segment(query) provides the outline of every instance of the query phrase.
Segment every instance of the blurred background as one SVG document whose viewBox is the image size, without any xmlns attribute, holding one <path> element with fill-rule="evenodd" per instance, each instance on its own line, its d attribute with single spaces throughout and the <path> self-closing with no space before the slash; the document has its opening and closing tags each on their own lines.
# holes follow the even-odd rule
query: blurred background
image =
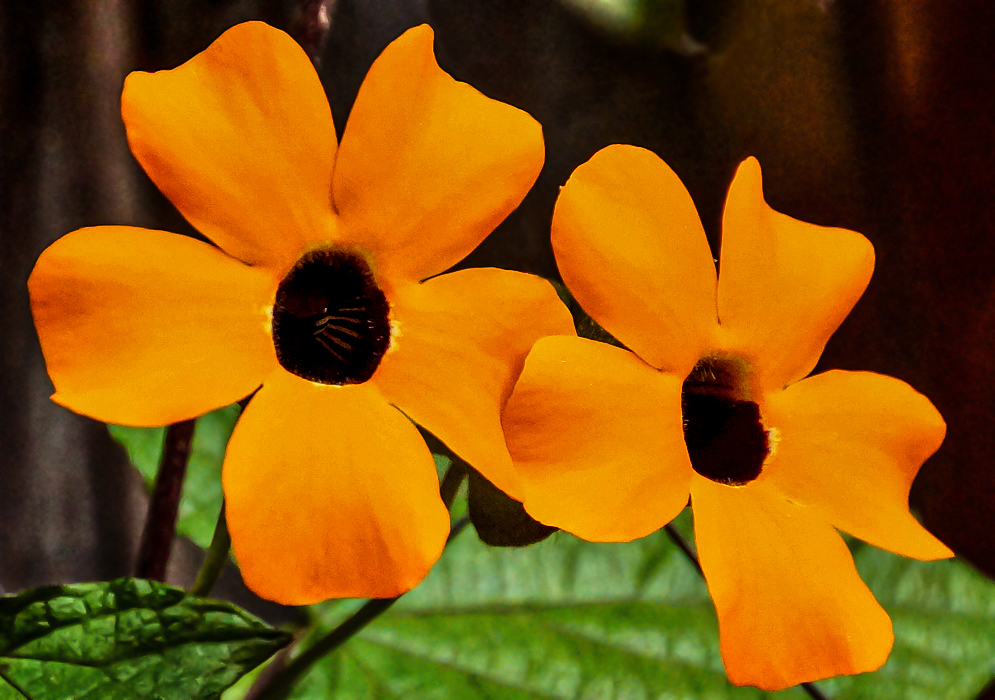
<svg viewBox="0 0 995 700">
<path fill-rule="evenodd" d="M 378 52 L 410 26 L 429 21 L 436 31 L 436 50 L 441 67 L 489 96 L 529 111 L 544 127 L 548 159 L 537 185 L 517 210 L 462 266 L 500 266 L 556 277 L 548 226 L 558 188 L 575 168 L 606 144 L 631 143 L 654 150 L 680 175 L 698 206 L 713 249 L 717 251 L 722 201 L 739 161 L 754 154 L 764 168 L 766 198 L 774 208 L 801 220 L 863 232 L 877 248 L 876 272 L 864 297 L 829 344 L 819 368 L 865 369 L 900 377 L 931 398 L 949 423 L 948 439 L 915 481 L 911 502 L 925 525 L 982 573 L 995 578 L 995 213 L 995 59 L 995 5 L 977 0 L 391 0 L 6 0 L 0 4 L 0 587 L 5 593 L 49 583 L 106 579 L 131 574 L 146 503 L 144 483 L 102 425 L 72 414 L 48 401 L 51 391 L 30 316 L 25 284 L 35 260 L 44 247 L 71 230 L 96 224 L 128 224 L 197 235 L 143 174 L 127 147 L 119 113 L 120 85 L 129 71 L 172 68 L 193 56 L 234 23 L 258 18 L 292 33 L 317 63 L 340 134 L 361 81 Z M 200 554 L 189 544 L 175 554 L 170 578 L 188 584 Z M 231 575 L 224 591 L 258 611 L 245 594 Z"/>
</svg>

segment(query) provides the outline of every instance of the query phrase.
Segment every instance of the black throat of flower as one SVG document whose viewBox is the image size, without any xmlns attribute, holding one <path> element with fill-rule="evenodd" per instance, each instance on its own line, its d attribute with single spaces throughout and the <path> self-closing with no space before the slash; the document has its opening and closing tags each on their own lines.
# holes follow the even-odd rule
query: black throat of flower
<svg viewBox="0 0 995 700">
<path fill-rule="evenodd" d="M 707 358 L 699 361 L 682 386 L 682 406 L 685 441 L 692 466 L 697 473 L 713 481 L 728 485 L 743 485 L 757 478 L 769 453 L 768 434 L 762 423 L 758 403 L 743 398 L 744 371 L 736 361 L 722 358 Z"/>
<path fill-rule="evenodd" d="M 389 305 L 365 259 L 353 251 L 337 249 L 316 249 L 303 255 L 279 285 L 273 310 L 272 333 L 278 361 L 289 372 L 313 382 L 331 385 L 359 384 L 371 378 L 390 344 Z"/>
</svg>

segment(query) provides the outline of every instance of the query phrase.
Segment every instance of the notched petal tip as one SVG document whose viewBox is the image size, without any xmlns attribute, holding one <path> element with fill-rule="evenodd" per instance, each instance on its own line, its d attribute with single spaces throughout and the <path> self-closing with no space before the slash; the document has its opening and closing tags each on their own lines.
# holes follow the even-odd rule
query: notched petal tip
<svg viewBox="0 0 995 700">
<path fill-rule="evenodd" d="M 229 60 L 238 58 L 237 54 L 242 50 L 242 45 L 251 47 L 253 51 L 265 52 L 267 48 L 292 53 L 298 53 L 306 59 L 306 55 L 297 42 L 285 32 L 260 21 L 248 21 L 236 25 L 226 30 L 206 48 L 176 67 L 153 71 L 132 71 L 125 77 L 121 99 L 121 114 L 127 126 L 133 115 L 140 116 L 140 105 L 136 104 L 136 99 L 141 100 L 135 94 L 142 86 L 142 82 L 173 71 L 201 58 L 209 52 L 218 54 Z"/>
<path fill-rule="evenodd" d="M 956 556 L 955 552 L 923 527 L 924 535 L 923 540 L 928 539 L 932 541 L 928 544 L 924 543 L 920 544 L 919 551 L 916 552 L 916 558 L 922 561 L 934 561 L 952 558 Z"/>
<path fill-rule="evenodd" d="M 718 316 L 728 334 L 730 350 L 753 359 L 762 388 L 778 390 L 805 377 L 814 368 L 828 340 L 865 291 L 874 269 L 874 248 L 865 236 L 850 230 L 806 223 L 771 209 L 764 197 L 760 165 L 753 157 L 740 164 L 729 190 L 723 214 L 718 291 Z"/>
<path fill-rule="evenodd" d="M 894 634 L 889 618 L 887 633 L 882 633 L 882 637 L 867 649 L 863 649 L 858 653 L 841 653 L 832 670 L 825 669 L 802 671 L 792 668 L 767 668 L 759 672 L 748 659 L 744 662 L 739 656 L 748 656 L 749 652 L 728 651 L 729 657 L 723 654 L 724 665 L 729 682 L 740 687 L 754 687 L 760 690 L 770 692 L 784 691 L 804 683 L 811 683 L 837 677 L 858 675 L 877 671 L 887 662 L 894 645 Z"/>
<path fill-rule="evenodd" d="M 330 108 L 315 69 L 303 49 L 286 33 L 260 22 L 248 22 L 232 27 L 201 52 L 174 68 L 153 73 L 135 72 L 126 77 L 120 106 L 129 146 L 146 173 L 192 225 L 230 255 L 252 265 L 285 271 L 311 242 L 328 237 L 334 228 L 329 193 L 337 143 Z"/>
<path fill-rule="evenodd" d="M 754 156 L 749 156 L 740 163 L 734 175 L 733 182 L 730 187 L 730 191 L 734 188 L 739 189 L 762 196 L 762 170 L 758 159 Z"/>
<path fill-rule="evenodd" d="M 924 560 L 950 557 L 950 550 L 925 529 L 909 512 L 909 490 L 922 465 L 939 447 L 945 435 L 945 422 L 929 399 L 901 380 L 873 373 L 834 370 L 806 378 L 779 392 L 771 392 L 766 399 L 767 418 L 780 432 L 779 448 L 762 476 L 789 499 L 817 511 L 835 527 L 876 546 L 903 556 Z"/>
<path fill-rule="evenodd" d="M 434 30 L 429 24 L 425 23 L 410 28 L 403 33 L 399 39 L 403 38 L 411 42 L 416 45 L 423 46 L 426 51 L 431 52 L 434 61 Z"/>
<path fill-rule="evenodd" d="M 918 399 L 919 429 L 923 446 L 922 461 L 926 460 L 936 452 L 945 440 L 947 429 L 947 425 L 942 415 L 932 402 L 923 394 L 910 387 L 909 388 Z"/>
<path fill-rule="evenodd" d="M 597 152 L 589 161 L 577 167 L 561 191 L 555 206 L 550 237 L 562 279 L 582 307 L 594 320 L 649 364 L 660 369 L 686 375 L 710 343 L 717 324 L 715 301 L 715 268 L 705 234 L 692 199 L 675 172 L 650 150 L 628 145 L 611 145 Z"/>
<path fill-rule="evenodd" d="M 760 481 L 737 490 L 698 477 L 692 484 L 692 498 L 698 554 L 718 616 L 722 656 L 729 680 L 738 685 L 749 685 L 771 691 L 784 689 L 804 682 L 877 670 L 884 662 L 893 646 L 894 635 L 890 618 L 860 578 L 848 548 L 839 534 L 814 511 L 790 501 Z"/>
<path fill-rule="evenodd" d="M 456 80 L 439 67 L 433 49 L 433 33 L 426 24 L 409 30 L 389 45 L 374 62 L 359 91 L 344 134 L 334 174 L 333 199 L 347 241 L 368 250 L 385 276 L 396 279 L 418 281 L 433 277 L 462 260 L 518 206 L 536 180 L 545 160 L 541 128 L 531 116 L 515 107 L 487 97 L 468 84 Z"/>
</svg>

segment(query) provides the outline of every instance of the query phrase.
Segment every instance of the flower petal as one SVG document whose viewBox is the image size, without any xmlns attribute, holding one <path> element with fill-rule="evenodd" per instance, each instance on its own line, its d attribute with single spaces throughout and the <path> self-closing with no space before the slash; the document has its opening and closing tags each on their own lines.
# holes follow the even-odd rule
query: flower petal
<svg viewBox="0 0 995 700">
<path fill-rule="evenodd" d="M 268 274 L 235 261 L 213 246 L 180 235 L 127 227 L 107 226 L 82 229 L 64 236 L 42 253 L 28 282 L 32 311 L 48 371 L 57 391 L 51 398 L 69 409 L 106 422 L 131 425 L 161 425 L 188 419 L 231 403 L 251 393 L 278 364 L 270 337 L 268 311 L 278 282 Z"/>
<path fill-rule="evenodd" d="M 890 619 L 857 574 L 848 548 L 835 530 L 806 507 L 788 501 L 759 481 L 744 487 L 728 487 L 696 476 L 690 485 L 698 556 L 719 618 L 721 651 L 729 680 L 738 685 L 750 685 L 773 691 L 824 678 L 876 670 L 885 662 L 894 640 Z"/>
<path fill-rule="evenodd" d="M 829 339 L 863 293 L 874 269 L 874 249 L 868 240 L 858 233 L 838 228 L 827 228 L 795 220 L 770 209 L 763 198 L 760 166 L 754 157 L 741 163 L 729 191 L 724 210 L 718 288 L 719 322 L 733 334 L 736 351 L 754 363 L 762 389 L 779 389 L 810 374 Z"/>
<path fill-rule="evenodd" d="M 318 78 L 306 54 L 287 34 L 259 22 L 249 22 L 232 27 L 201 53 L 175 69 L 153 73 L 133 72 L 127 77 L 121 102 L 130 148 L 151 178 L 191 224 L 231 255 L 251 265 L 265 265 L 281 273 L 290 267 L 310 241 L 332 238 L 334 223 L 330 199 L 336 140 L 330 109 Z"/>
<path fill-rule="evenodd" d="M 566 285 L 587 313 L 646 362 L 662 370 L 686 376 L 711 343 L 717 323 L 715 295 L 716 272 L 707 241 L 692 199 L 675 173 L 652 152 L 632 146 L 616 145 L 604 148 L 575 170 L 559 195 L 552 222 L 552 242 L 559 270 Z"/>
<path fill-rule="evenodd" d="M 772 392 L 765 400 L 765 420 L 777 428 L 779 437 L 776 452 L 760 478 L 770 480 L 787 498 L 810 507 L 835 526 L 870 543 L 908 557 L 930 559 L 950 557 L 953 553 L 920 525 L 909 513 L 908 498 L 910 487 L 922 463 L 939 448 L 945 434 L 945 422 L 927 398 L 897 379 L 867 372 L 831 371 L 804 379 L 781 392 Z"/>
<path fill-rule="evenodd" d="M 456 81 L 440 69 L 433 54 L 433 32 L 426 24 L 412 29 L 390 44 L 372 66 L 359 92 L 344 134 L 334 174 L 333 201 L 343 223 L 343 237 L 373 253 L 379 275 L 417 281 L 445 271 L 468 254 L 520 203 L 537 177 L 545 158 L 541 126 L 524 111 L 488 98 L 466 84 Z"/>
<path fill-rule="evenodd" d="M 338 387 L 314 384 L 278 369 L 253 398 L 237 425 L 228 447 L 223 472 L 226 512 L 235 553 L 247 585 L 260 596 L 285 604 L 304 605 L 333 597 L 394 597 L 417 586 L 440 555 L 449 531 L 449 515 L 441 500 L 434 460 L 416 428 L 369 384 Z"/>
<path fill-rule="evenodd" d="M 466 269 L 400 288 L 391 300 L 398 336 L 372 380 L 392 403 L 433 434 L 505 492 L 513 495 L 520 490 L 502 434 L 500 415 L 531 346 L 540 336 L 573 332 L 571 316 L 548 282 L 532 275 L 497 269 Z"/>
<path fill-rule="evenodd" d="M 524 484 L 524 505 L 531 517 L 591 541 L 628 541 L 647 535 L 671 521 L 687 504 L 692 471 L 684 442 L 681 412 L 681 377 L 657 371 L 627 350 L 577 337 L 559 336 L 540 339 L 529 355 L 503 417 L 509 450 Z"/>
</svg>

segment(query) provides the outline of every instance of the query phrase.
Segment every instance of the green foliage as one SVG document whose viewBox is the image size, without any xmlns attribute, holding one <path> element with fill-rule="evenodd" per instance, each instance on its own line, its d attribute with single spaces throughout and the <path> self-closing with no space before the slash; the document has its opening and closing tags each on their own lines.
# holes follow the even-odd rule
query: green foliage
<svg viewBox="0 0 995 700">
<path fill-rule="evenodd" d="M 809 697 L 798 688 L 776 693 L 731 686 L 725 678 L 718 649 L 717 621 L 704 583 L 663 532 L 626 545 L 585 543 L 562 532 L 533 547 L 511 550 L 486 548 L 469 530 L 454 541 L 425 582 L 335 654 L 322 661 L 295 691 L 294 700 L 395 698 L 420 699 L 574 699 L 666 698 L 676 700 L 746 700 L 771 697 L 799 700 Z M 995 646 L 995 586 L 960 562 L 921 562 L 903 559 L 868 546 L 856 549 L 857 567 L 894 620 L 897 640 L 891 659 L 879 672 L 819 682 L 819 687 L 832 699 L 970 700 L 989 678 Z M 331 604 L 318 618 L 322 634 L 355 609 L 355 602 Z M 690 535 L 690 518 L 687 512 L 677 522 Z"/>
<path fill-rule="evenodd" d="M 563 0 L 566 4 L 578 10 L 588 17 L 591 22 L 602 27 L 623 40 L 686 52 L 693 45 L 687 33 L 686 0 Z"/>
<path fill-rule="evenodd" d="M 240 412 L 239 405 L 232 405 L 202 416 L 197 422 L 179 508 L 177 532 L 189 538 L 199 546 L 207 548 L 210 543 L 222 503 L 221 468 L 227 442 Z M 139 428 L 109 425 L 109 430 L 113 438 L 125 447 L 131 460 L 151 488 L 157 474 L 166 428 Z"/>
<path fill-rule="evenodd" d="M 212 700 L 242 676 L 288 643 L 289 636 L 270 627 L 231 604 L 195 598 L 178 589 L 158 583 L 132 579 L 120 579 L 112 582 L 48 587 L 0 598 L 0 700 Z"/>
</svg>

